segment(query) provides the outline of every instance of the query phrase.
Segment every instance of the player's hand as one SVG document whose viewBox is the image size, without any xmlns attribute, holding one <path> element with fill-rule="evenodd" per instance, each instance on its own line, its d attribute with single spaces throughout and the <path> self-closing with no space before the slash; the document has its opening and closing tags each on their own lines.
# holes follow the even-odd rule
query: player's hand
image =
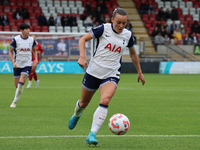
<svg viewBox="0 0 200 150">
<path fill-rule="evenodd" d="M 142 73 L 138 73 L 138 74 L 137 78 L 138 82 L 142 82 L 142 86 L 143 85 L 145 84 L 145 80 L 143 74 Z"/>
<path fill-rule="evenodd" d="M 13 63 L 13 68 L 17 68 L 17 67 L 16 63 Z"/>
<path fill-rule="evenodd" d="M 84 69 L 85 64 L 87 68 L 88 66 L 88 64 L 85 58 L 80 57 L 78 61 L 79 66 L 83 69 Z"/>
</svg>

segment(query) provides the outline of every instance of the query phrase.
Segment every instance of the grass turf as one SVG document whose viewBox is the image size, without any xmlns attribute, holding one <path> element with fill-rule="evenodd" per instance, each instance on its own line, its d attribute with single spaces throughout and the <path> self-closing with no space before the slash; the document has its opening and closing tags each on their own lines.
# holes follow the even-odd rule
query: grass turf
<svg viewBox="0 0 200 150">
<path fill-rule="evenodd" d="M 181 150 L 186 149 L 200 149 L 200 130 L 199 126 L 200 118 L 200 91 L 199 86 L 200 84 L 199 75 L 173 75 L 151 74 L 145 74 L 146 83 L 143 87 L 141 83 L 137 83 L 137 74 L 122 74 L 117 90 L 110 103 L 106 120 L 96 136 L 99 143 L 96 147 L 85 144 L 85 140 L 90 131 L 93 114 L 99 103 L 99 91 L 96 92 L 91 102 L 85 110 L 76 127 L 74 130 L 69 130 L 67 126 L 68 122 L 74 111 L 76 101 L 80 98 L 81 90 L 81 85 L 83 74 L 39 74 L 40 83 L 40 87 L 36 90 L 34 80 L 31 89 L 26 89 L 27 83 L 25 85 L 24 91 L 15 108 L 9 107 L 14 97 L 15 91 L 13 75 L 9 74 L 0 74 L 0 83 L 1 87 L 0 98 L 0 150 L 15 149 L 49 149 L 71 149 L 75 150 L 90 149 L 99 149 L 106 150 L 117 149 L 121 150 L 134 149 L 150 149 L 154 150 L 169 149 Z M 124 113 L 129 119 L 131 124 L 130 129 L 125 136 L 113 136 L 108 127 L 108 120 L 114 113 Z"/>
</svg>

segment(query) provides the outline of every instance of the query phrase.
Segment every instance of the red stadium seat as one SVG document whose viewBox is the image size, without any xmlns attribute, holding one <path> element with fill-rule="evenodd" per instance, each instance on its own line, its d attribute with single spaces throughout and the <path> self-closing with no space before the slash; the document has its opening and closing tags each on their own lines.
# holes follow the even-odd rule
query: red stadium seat
<svg viewBox="0 0 200 150">
<path fill-rule="evenodd" d="M 37 32 L 41 32 L 41 27 L 39 26 L 34 26 L 34 31 Z"/>
<path fill-rule="evenodd" d="M 10 31 L 10 26 L 8 25 L 4 25 L 3 27 L 4 31 Z"/>
<path fill-rule="evenodd" d="M 151 24 L 145 24 L 145 28 L 149 29 L 151 26 Z"/>
<path fill-rule="evenodd" d="M 31 20 L 29 19 L 24 19 L 24 23 L 28 23 L 27 24 L 31 25 Z"/>
<path fill-rule="evenodd" d="M 3 31 L 3 27 L 4 26 L 0 25 L 0 31 Z"/>
<path fill-rule="evenodd" d="M 17 32 L 18 31 L 18 27 L 16 26 L 11 26 L 11 31 L 16 31 Z"/>
<path fill-rule="evenodd" d="M 4 11 L 5 13 L 10 12 L 10 6 L 4 6 Z"/>
</svg>

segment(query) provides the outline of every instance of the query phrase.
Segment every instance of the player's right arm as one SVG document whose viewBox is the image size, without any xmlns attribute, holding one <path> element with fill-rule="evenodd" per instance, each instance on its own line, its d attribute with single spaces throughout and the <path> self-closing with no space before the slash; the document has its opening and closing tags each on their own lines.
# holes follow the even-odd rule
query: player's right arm
<svg viewBox="0 0 200 150">
<path fill-rule="evenodd" d="M 88 41 L 92 39 L 92 36 L 90 32 L 88 33 L 79 39 L 79 47 L 80 57 L 78 61 L 78 63 L 80 66 L 80 67 L 84 69 L 85 64 L 87 68 L 88 66 L 88 64 L 85 57 L 85 45 L 86 41 Z"/>
<path fill-rule="evenodd" d="M 10 46 L 9 52 L 9 56 L 13 66 L 13 68 L 17 68 L 17 66 L 13 59 L 13 54 L 12 53 L 14 49 L 11 47 Z"/>
</svg>

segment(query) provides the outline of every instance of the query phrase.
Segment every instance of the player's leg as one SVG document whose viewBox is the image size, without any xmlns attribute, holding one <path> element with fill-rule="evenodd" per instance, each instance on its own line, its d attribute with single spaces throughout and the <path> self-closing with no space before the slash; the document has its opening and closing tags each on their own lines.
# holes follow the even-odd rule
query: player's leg
<svg viewBox="0 0 200 150">
<path fill-rule="evenodd" d="M 100 95 L 100 102 L 99 106 L 94 113 L 93 117 L 92 128 L 91 126 L 91 131 L 86 140 L 86 143 L 95 145 L 99 143 L 98 142 L 96 139 L 96 135 L 98 131 L 104 122 L 106 118 L 108 110 L 108 105 L 116 90 L 118 82 L 118 80 L 111 80 L 111 78 L 107 79 L 101 85 L 99 89 Z"/>
<path fill-rule="evenodd" d="M 33 71 L 32 69 L 31 72 L 29 76 L 29 81 L 27 87 L 28 88 L 30 88 L 32 84 Z"/>
<path fill-rule="evenodd" d="M 40 87 L 39 86 L 39 82 L 40 82 L 38 79 L 37 75 L 36 70 L 33 70 L 33 76 L 36 82 L 36 88 Z"/>
<path fill-rule="evenodd" d="M 24 84 L 29 75 L 29 74 L 31 71 L 31 67 L 26 67 L 22 69 L 20 77 L 18 81 L 19 81 L 17 87 L 15 94 L 14 100 L 13 101 L 10 107 L 16 107 L 16 104 L 20 97 L 23 92 L 24 86 Z M 17 78 L 16 81 L 17 83 Z"/>
<path fill-rule="evenodd" d="M 93 94 L 94 96 L 95 91 L 89 91 L 87 90 L 83 87 L 82 86 L 81 99 L 77 101 L 74 112 L 74 114 L 69 121 L 68 125 L 69 129 L 71 129 L 72 130 L 76 125 L 78 121 L 81 116 L 83 111 L 87 106 L 92 98 Z"/>
<path fill-rule="evenodd" d="M 96 78 L 86 73 L 83 79 L 82 84 L 81 99 L 77 101 L 75 108 L 74 114 L 69 121 L 68 125 L 69 129 L 73 129 L 76 125 L 83 111 L 87 106 L 91 100 L 93 95 L 94 95 L 95 91 L 98 89 L 99 85 L 99 79 Z"/>
</svg>

